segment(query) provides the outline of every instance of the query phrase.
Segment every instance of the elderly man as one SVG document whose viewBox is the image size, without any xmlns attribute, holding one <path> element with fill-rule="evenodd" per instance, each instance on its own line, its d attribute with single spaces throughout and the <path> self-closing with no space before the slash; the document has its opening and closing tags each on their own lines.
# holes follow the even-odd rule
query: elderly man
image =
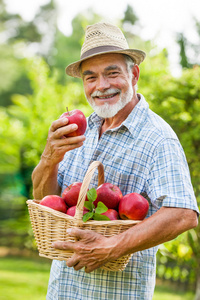
<svg viewBox="0 0 200 300">
<path fill-rule="evenodd" d="M 54 245 L 55 248 L 74 250 L 74 254 L 67 262 L 53 261 L 50 276 L 47 299 L 57 300 L 66 299 L 120 299 L 148 300 L 152 299 L 155 283 L 156 254 L 159 244 L 171 240 L 183 232 L 197 226 L 198 222 L 198 209 L 191 182 L 185 155 L 176 135 L 167 123 L 150 110 L 148 104 L 142 95 L 137 93 L 136 88 L 139 77 L 139 64 L 145 59 L 145 54 L 142 50 L 129 49 L 125 38 L 120 29 L 108 23 L 98 23 L 87 27 L 85 41 L 82 48 L 81 59 L 66 68 L 66 73 L 71 76 L 82 78 L 86 97 L 95 112 L 88 119 L 87 130 L 85 136 L 61 138 L 65 135 L 77 129 L 76 124 L 68 125 L 68 118 L 62 118 L 53 122 L 49 131 L 47 143 L 40 161 L 32 174 L 34 198 L 39 199 L 49 194 L 61 194 L 65 186 L 77 181 L 82 181 L 90 163 L 96 160 L 103 162 L 105 173 L 105 181 L 118 185 L 122 191 L 123 195 L 134 192 L 146 194 L 150 200 L 149 212 L 145 220 L 121 234 L 108 238 L 88 230 L 72 229 L 70 235 L 78 237 L 79 241 L 74 243 L 57 241 Z M 123 272 L 106 271 L 101 268 L 105 263 L 130 253 L 134 254 Z M 91 186 L 97 186 L 97 176 L 93 176 Z"/>
</svg>

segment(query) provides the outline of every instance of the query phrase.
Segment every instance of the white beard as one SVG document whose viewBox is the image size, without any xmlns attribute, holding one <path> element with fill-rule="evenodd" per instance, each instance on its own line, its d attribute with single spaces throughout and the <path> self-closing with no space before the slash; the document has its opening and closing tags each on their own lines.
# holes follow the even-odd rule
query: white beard
<svg viewBox="0 0 200 300">
<path fill-rule="evenodd" d="M 93 100 L 92 96 L 88 99 L 87 97 L 87 99 L 89 103 L 94 110 L 100 117 L 107 118 L 111 118 L 114 116 L 131 101 L 133 97 L 133 88 L 131 84 L 129 88 L 126 92 L 125 92 L 123 96 L 121 94 L 119 95 L 120 97 L 117 103 L 113 104 L 105 103 L 102 105 L 96 105 L 94 100 Z M 111 93 L 111 94 L 113 93 L 113 89 L 110 89 L 105 92 L 107 93 L 101 93 L 101 96 Z"/>
</svg>

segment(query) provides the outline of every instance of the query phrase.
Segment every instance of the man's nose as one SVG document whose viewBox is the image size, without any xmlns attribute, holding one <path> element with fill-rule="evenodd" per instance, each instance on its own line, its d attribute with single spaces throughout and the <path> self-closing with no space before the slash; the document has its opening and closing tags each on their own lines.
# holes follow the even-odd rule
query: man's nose
<svg viewBox="0 0 200 300">
<path fill-rule="evenodd" d="M 106 78 L 106 77 L 102 75 L 98 77 L 96 84 L 96 89 L 100 90 L 98 91 L 103 91 L 109 88 L 110 86 L 110 84 L 108 78 Z"/>
</svg>

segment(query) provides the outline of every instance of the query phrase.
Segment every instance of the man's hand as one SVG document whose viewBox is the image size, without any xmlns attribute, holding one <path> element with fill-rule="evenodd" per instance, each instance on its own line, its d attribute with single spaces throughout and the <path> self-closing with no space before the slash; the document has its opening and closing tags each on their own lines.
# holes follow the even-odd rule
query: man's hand
<svg viewBox="0 0 200 300">
<path fill-rule="evenodd" d="M 83 230 L 76 228 L 71 229 L 70 235 L 75 237 L 79 240 L 75 243 L 71 242 L 54 242 L 53 247 L 60 249 L 73 251 L 74 255 L 66 262 L 68 266 L 78 270 L 84 267 L 86 272 L 88 273 L 102 266 L 109 261 L 115 260 L 122 256 L 147 249 L 171 240 L 185 231 L 195 227 L 198 225 L 197 212 L 190 209 L 180 208 L 162 207 L 150 217 L 144 220 L 140 223 L 117 235 L 108 238 L 89 230 Z"/>
<path fill-rule="evenodd" d="M 52 246 L 56 248 L 66 250 L 70 250 L 74 252 L 73 256 L 67 261 L 67 267 L 73 267 L 76 271 L 81 269 L 81 268 L 85 267 L 85 272 L 88 273 L 100 267 L 110 260 L 114 260 L 118 258 L 116 253 L 114 237 L 107 238 L 102 235 L 90 230 L 82 230 L 77 228 L 73 228 L 67 231 L 69 235 L 75 237 L 79 240 L 76 242 L 54 242 Z"/>
<path fill-rule="evenodd" d="M 78 125 L 72 124 L 68 125 L 68 119 L 63 117 L 53 122 L 49 130 L 47 142 L 39 163 L 34 170 L 32 174 L 33 189 L 33 193 L 34 199 L 41 199 L 45 196 L 51 194 L 60 195 L 61 189 L 57 181 L 58 165 L 63 159 L 66 152 L 76 148 L 82 146 L 85 139 L 85 135 L 73 137 L 65 137 L 63 136 L 76 130 Z"/>
<path fill-rule="evenodd" d="M 62 160 L 66 152 L 74 149 L 83 145 L 83 141 L 85 140 L 85 136 L 84 135 L 75 137 L 65 137 L 63 136 L 74 131 L 78 128 L 76 124 L 72 124 L 68 125 L 68 119 L 63 117 L 53 122 L 49 130 L 48 135 L 47 143 L 44 151 L 42 155 L 42 158 L 48 159 L 50 160 L 52 165 L 57 164 Z"/>
</svg>

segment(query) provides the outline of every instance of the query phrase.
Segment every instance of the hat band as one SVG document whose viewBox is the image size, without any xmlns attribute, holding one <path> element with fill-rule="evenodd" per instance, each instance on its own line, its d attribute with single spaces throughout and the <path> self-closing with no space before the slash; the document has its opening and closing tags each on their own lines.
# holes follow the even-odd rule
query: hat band
<svg viewBox="0 0 200 300">
<path fill-rule="evenodd" d="M 119 50 L 123 50 L 125 49 L 116 46 L 112 46 L 106 45 L 108 46 L 99 46 L 91 49 L 85 52 L 81 55 L 81 59 L 84 59 L 95 54 L 98 54 L 104 52 L 115 51 Z"/>
</svg>

